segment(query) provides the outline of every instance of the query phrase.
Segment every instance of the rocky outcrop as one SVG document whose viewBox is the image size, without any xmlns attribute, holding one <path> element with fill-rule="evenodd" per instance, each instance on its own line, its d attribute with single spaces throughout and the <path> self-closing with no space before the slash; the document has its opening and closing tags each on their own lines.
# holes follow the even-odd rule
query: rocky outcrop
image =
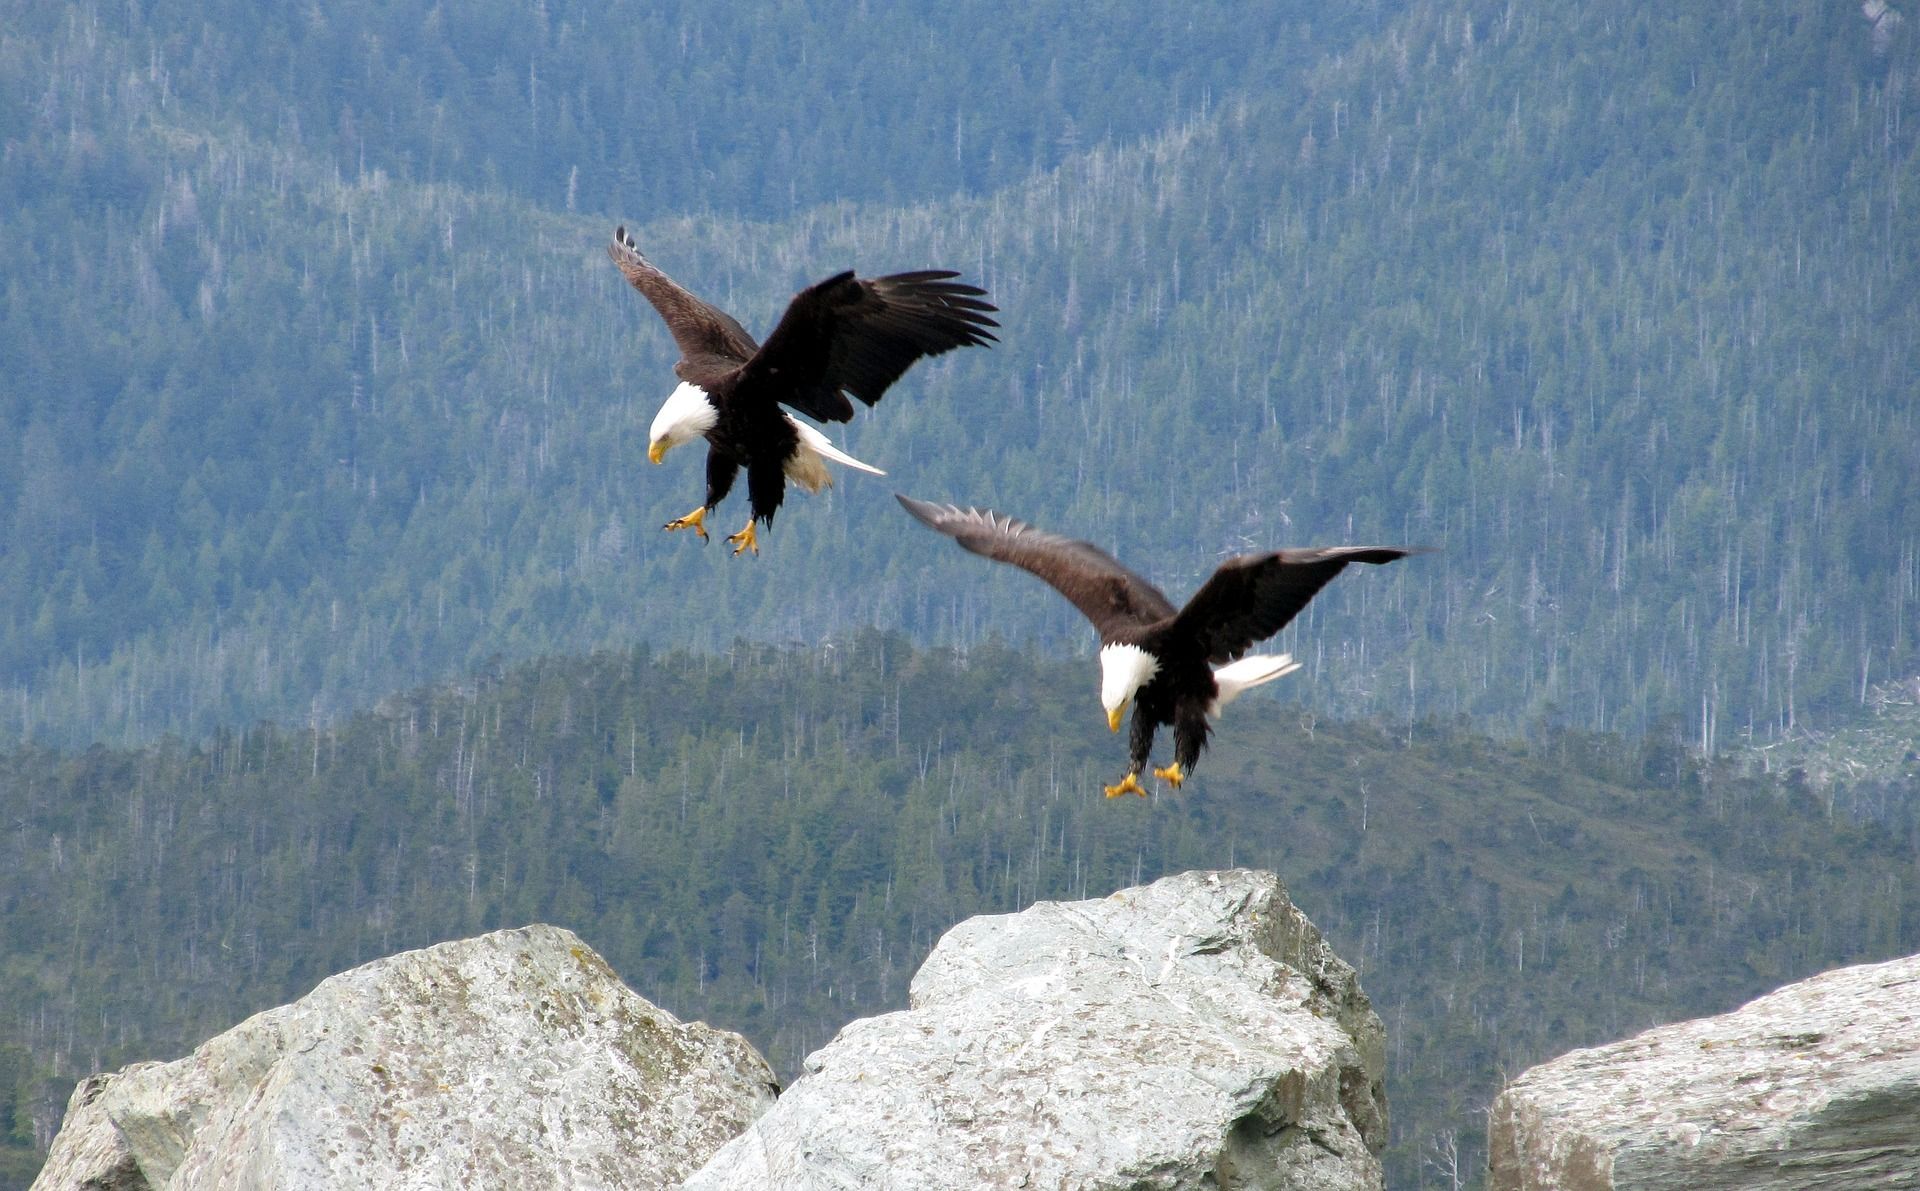
<svg viewBox="0 0 1920 1191">
<path fill-rule="evenodd" d="M 770 1068 L 742 1038 L 698 1023 L 684 1024 L 627 989 L 600 957 L 564 929 L 536 925 L 400 954 L 328 979 L 301 1001 L 257 1015 L 176 1062 L 143 1064 L 81 1083 L 36 1188 L 186 1189 L 207 1187 L 358 1188 L 386 1186 L 655 1187 L 675 1185 L 772 1103 L 775 1087 Z"/>
<path fill-rule="evenodd" d="M 806 1072 L 767 1113 L 687 1183 L 702 1189 L 1021 1186 L 1057 1188 L 1340 1188 L 1381 1186 L 1376 1154 L 1386 1141 L 1382 1027 L 1349 967 L 1337 958 L 1270 873 L 1187 873 L 1096 901 L 1038 904 L 1016 915 L 970 919 L 947 933 L 911 983 L 909 1010 L 854 1022 L 806 1061 Z"/>
<path fill-rule="evenodd" d="M 62 1125 L 52 1144 L 47 1161 L 33 1185 L 33 1191 L 61 1189 L 85 1189 L 89 1191 L 148 1191 L 151 1185 L 143 1175 L 130 1147 L 111 1121 L 100 1101 L 105 1091 L 121 1076 L 102 1072 L 81 1080 L 72 1094 Z"/>
<path fill-rule="evenodd" d="M 1020 914 L 970 920 L 948 932 L 912 982 L 910 1010 L 855 1022 L 807 1061 L 807 1073 L 772 1109 L 773 1074 L 742 1039 L 659 1011 L 621 985 L 601 959 L 566 931 L 538 926 L 401 954 L 327 980 L 300 1002 L 258 1015 L 175 1063 L 146 1063 L 81 1082 L 37 1188 L 424 1187 L 664 1187 L 733 1188 L 1031 1186 L 1066 1188 L 1379 1188 L 1386 1131 L 1382 1028 L 1349 967 L 1338 959 L 1269 873 L 1189 873 L 1091 902 L 1039 904 Z"/>
<path fill-rule="evenodd" d="M 1492 1188 L 1588 1191 L 1616 1188 L 1858 1188 L 1920 1185 L 1920 956 L 1836 970 L 1778 990 L 1726 1015 L 1665 1026 L 1605 1047 L 1575 1051 L 1526 1072 L 1496 1098 L 1488 1127 Z"/>
</svg>

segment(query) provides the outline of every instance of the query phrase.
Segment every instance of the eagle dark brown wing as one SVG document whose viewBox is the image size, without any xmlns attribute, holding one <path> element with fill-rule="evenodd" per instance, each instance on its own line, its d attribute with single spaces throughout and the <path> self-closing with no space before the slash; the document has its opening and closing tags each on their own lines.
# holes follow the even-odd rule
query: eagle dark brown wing
<svg viewBox="0 0 1920 1191">
<path fill-rule="evenodd" d="M 982 509 L 932 504 L 896 494 L 896 499 L 922 523 L 949 536 L 968 551 L 1027 570 L 1060 592 L 1093 623 L 1105 642 L 1176 615 L 1174 607 L 1162 592 L 1092 544 L 1042 531 L 1013 518 Z"/>
<path fill-rule="evenodd" d="M 737 394 L 778 401 L 821 421 L 850 421 L 854 410 L 845 393 L 873 406 L 915 361 L 969 345 L 984 346 L 996 340 L 990 329 L 1000 325 L 989 316 L 998 309 L 986 301 L 980 288 L 952 280 L 958 273 L 933 269 L 864 280 L 846 271 L 799 292 L 767 340 L 741 373 Z"/>
<path fill-rule="evenodd" d="M 730 371 L 749 360 L 759 348 L 749 333 L 729 315 L 692 294 L 651 263 L 639 250 L 631 237 L 621 225 L 607 251 L 630 284 L 650 302 L 665 323 L 684 357 L 674 370 L 684 380 L 710 385 L 719 373 Z"/>
<path fill-rule="evenodd" d="M 1232 558 L 1218 568 L 1186 604 L 1168 630 L 1197 641 L 1212 665 L 1235 660 L 1254 644 L 1273 635 L 1293 619 L 1348 563 L 1387 564 L 1417 551 L 1395 547 L 1334 547 L 1313 549 L 1294 549 Z"/>
</svg>

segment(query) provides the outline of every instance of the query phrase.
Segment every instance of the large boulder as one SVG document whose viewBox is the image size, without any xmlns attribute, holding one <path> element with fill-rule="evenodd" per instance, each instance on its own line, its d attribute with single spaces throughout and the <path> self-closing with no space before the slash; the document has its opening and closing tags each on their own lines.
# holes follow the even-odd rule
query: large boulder
<svg viewBox="0 0 1920 1191">
<path fill-rule="evenodd" d="M 677 1019 L 628 990 L 600 957 L 567 930 L 535 925 L 395 955 L 326 980 L 301 1001 L 256 1015 L 175 1063 L 146 1063 L 81 1083 L 36 1188 L 190 1189 L 194 1188 L 539 1187 L 662 1187 L 675 1185 L 772 1103 L 777 1086 L 765 1061 L 739 1036 Z"/>
<path fill-rule="evenodd" d="M 1019 914 L 970 919 L 947 933 L 911 983 L 909 1010 L 854 1022 L 806 1061 L 806 1070 L 775 1106 L 688 1182 L 689 1189 L 1020 1186 L 1058 1188 L 1376 1188 L 1383 1182 L 1376 1155 L 1387 1140 L 1382 1027 L 1349 966 L 1337 958 L 1270 873 L 1233 871 L 1183 874 L 1095 901 L 1038 904 Z"/>
<path fill-rule="evenodd" d="M 1778 990 L 1726 1015 L 1663 1026 L 1609 1046 L 1575 1051 L 1527 1071 L 1496 1098 L 1488 1125 L 1492 1189 L 1605 1190 L 1920 1186 L 1920 956 L 1890 962 L 1839 969 Z"/>
</svg>

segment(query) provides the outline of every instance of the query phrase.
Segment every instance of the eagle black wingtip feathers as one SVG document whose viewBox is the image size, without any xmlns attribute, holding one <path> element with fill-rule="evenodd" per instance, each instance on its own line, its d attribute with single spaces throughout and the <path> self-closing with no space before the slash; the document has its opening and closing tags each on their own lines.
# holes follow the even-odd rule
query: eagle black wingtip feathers
<svg viewBox="0 0 1920 1191">
<path fill-rule="evenodd" d="M 1427 546 L 1374 547 L 1365 554 L 1354 555 L 1353 560 L 1377 565 L 1384 564 L 1415 556 L 1440 552 L 1439 548 Z"/>
<path fill-rule="evenodd" d="M 638 248 L 637 243 L 623 225 L 618 225 L 614 234 L 613 241 L 608 248 L 608 254 L 618 262 L 627 256 L 644 261 L 645 257 Z"/>
</svg>

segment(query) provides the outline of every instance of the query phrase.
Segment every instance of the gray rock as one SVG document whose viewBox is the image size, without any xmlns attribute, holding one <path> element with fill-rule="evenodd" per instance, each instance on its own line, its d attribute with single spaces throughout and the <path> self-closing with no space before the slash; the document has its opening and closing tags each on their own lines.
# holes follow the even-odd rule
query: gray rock
<svg viewBox="0 0 1920 1191">
<path fill-rule="evenodd" d="M 1920 1186 L 1920 956 L 1835 970 L 1778 990 L 1726 1015 L 1663 1026 L 1606 1047 L 1575 1051 L 1527 1071 L 1495 1099 L 1489 1125 L 1490 1185 L 1494 1189 L 1727 1188 L 1852 1188 Z"/>
<path fill-rule="evenodd" d="M 688 1189 L 1029 1187 L 1038 1188 L 1375 1188 L 1383 1182 L 1376 1155 L 1386 1140 L 1383 1029 L 1349 967 L 1335 956 L 1270 873 L 1187 873 L 1096 901 L 1038 904 L 1017 915 L 969 919 L 946 934 L 911 983 L 909 1010 L 854 1022 L 806 1061 L 806 1072 L 765 1115 L 688 1181 Z"/>
<path fill-rule="evenodd" d="M 75 1188 L 90 1191 L 150 1191 L 150 1184 L 140 1170 L 130 1147 L 108 1116 L 100 1101 L 105 1093 L 121 1076 L 111 1073 L 99 1073 L 81 1080 L 72 1094 L 62 1123 L 33 1189 Z"/>
<path fill-rule="evenodd" d="M 626 989 L 600 957 L 564 929 L 537 925 L 396 955 L 328 979 L 301 1001 L 254 1016 L 175 1063 L 139 1065 L 75 1092 L 82 1119 L 65 1127 L 36 1187 L 266 1188 L 663 1187 L 677 1183 L 773 1102 L 774 1079 L 763 1059 L 739 1036 L 678 1020 Z M 129 1158 L 140 1182 L 88 1183 L 94 1171 L 125 1171 Z"/>
</svg>

